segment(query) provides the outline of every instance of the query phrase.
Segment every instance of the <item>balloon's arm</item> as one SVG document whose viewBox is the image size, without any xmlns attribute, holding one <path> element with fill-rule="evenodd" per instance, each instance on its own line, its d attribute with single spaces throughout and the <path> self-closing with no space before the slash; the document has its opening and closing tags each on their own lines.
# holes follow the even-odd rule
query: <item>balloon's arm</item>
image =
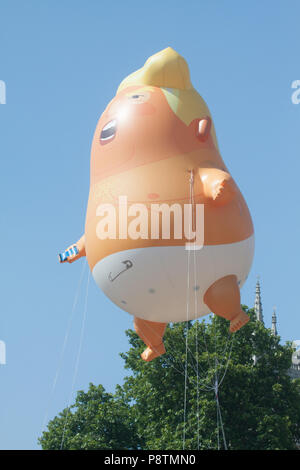
<svg viewBox="0 0 300 470">
<path fill-rule="evenodd" d="M 237 192 L 237 188 L 231 175 L 227 172 L 219 169 L 211 168 L 207 168 L 203 169 L 199 169 L 199 175 L 202 183 L 204 196 L 208 201 L 216 205 L 223 205 L 229 203 L 233 199 Z"/>
<path fill-rule="evenodd" d="M 86 255 L 85 246 L 85 237 L 84 235 L 74 244 L 69 246 L 65 251 L 65 252 L 58 255 L 60 263 L 68 262 L 71 263 Z"/>
</svg>

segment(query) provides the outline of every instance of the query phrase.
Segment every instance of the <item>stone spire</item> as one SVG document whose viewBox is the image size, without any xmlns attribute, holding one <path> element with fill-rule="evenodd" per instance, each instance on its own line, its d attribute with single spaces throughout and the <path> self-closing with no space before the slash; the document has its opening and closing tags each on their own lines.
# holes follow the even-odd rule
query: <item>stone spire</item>
<svg viewBox="0 0 300 470">
<path fill-rule="evenodd" d="M 272 325 L 271 330 L 273 335 L 277 336 L 278 335 L 277 326 L 277 320 L 276 311 L 276 307 L 274 307 L 272 317 Z"/>
<path fill-rule="evenodd" d="M 256 319 L 261 322 L 264 323 L 263 316 L 263 312 L 261 299 L 261 295 L 260 284 L 259 279 L 257 279 L 256 288 L 255 302 L 254 306 L 254 310 L 256 314 Z"/>
</svg>

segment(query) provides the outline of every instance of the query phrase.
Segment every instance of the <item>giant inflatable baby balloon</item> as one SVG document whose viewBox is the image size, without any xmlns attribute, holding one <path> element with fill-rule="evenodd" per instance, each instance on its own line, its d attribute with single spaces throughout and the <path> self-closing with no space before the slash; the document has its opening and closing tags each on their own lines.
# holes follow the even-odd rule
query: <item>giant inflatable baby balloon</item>
<svg viewBox="0 0 300 470">
<path fill-rule="evenodd" d="M 163 335 L 168 322 L 178 322 L 195 319 L 211 312 L 228 320 L 230 332 L 235 332 L 248 322 L 249 318 L 240 307 L 240 289 L 247 277 L 252 263 L 254 248 L 254 232 L 250 214 L 243 196 L 220 155 L 211 115 L 204 101 L 191 84 L 188 65 L 183 57 L 169 47 L 148 58 L 143 67 L 130 75 L 121 82 L 116 94 L 99 119 L 92 142 L 90 174 L 90 189 L 84 234 L 76 244 L 70 246 L 63 259 L 71 263 L 85 255 L 95 280 L 105 294 L 119 307 L 134 316 L 135 330 L 147 347 L 141 357 L 148 362 L 164 353 Z"/>
</svg>

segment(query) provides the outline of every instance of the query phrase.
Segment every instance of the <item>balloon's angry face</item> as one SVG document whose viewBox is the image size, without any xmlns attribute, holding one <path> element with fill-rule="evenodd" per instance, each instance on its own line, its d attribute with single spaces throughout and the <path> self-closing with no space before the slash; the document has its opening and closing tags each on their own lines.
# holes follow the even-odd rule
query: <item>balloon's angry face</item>
<svg viewBox="0 0 300 470">
<path fill-rule="evenodd" d="M 163 91 L 159 88 L 147 86 L 134 86 L 126 89 L 119 93 L 109 104 L 98 122 L 92 145 L 91 160 L 91 181 L 92 185 L 109 176 L 123 172 L 139 166 L 154 162 L 196 149 L 200 144 L 196 136 L 196 122 L 193 122 L 188 126 L 181 121 L 171 109 Z"/>
</svg>

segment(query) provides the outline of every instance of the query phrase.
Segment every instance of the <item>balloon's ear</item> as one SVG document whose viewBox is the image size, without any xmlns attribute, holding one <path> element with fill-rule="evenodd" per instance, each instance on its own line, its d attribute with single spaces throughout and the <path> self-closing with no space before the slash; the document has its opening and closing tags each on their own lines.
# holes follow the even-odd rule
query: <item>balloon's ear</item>
<svg viewBox="0 0 300 470">
<path fill-rule="evenodd" d="M 200 119 L 199 119 L 197 127 L 197 138 L 202 142 L 206 141 L 210 134 L 211 124 L 211 118 L 208 116 L 205 117 Z"/>
</svg>

